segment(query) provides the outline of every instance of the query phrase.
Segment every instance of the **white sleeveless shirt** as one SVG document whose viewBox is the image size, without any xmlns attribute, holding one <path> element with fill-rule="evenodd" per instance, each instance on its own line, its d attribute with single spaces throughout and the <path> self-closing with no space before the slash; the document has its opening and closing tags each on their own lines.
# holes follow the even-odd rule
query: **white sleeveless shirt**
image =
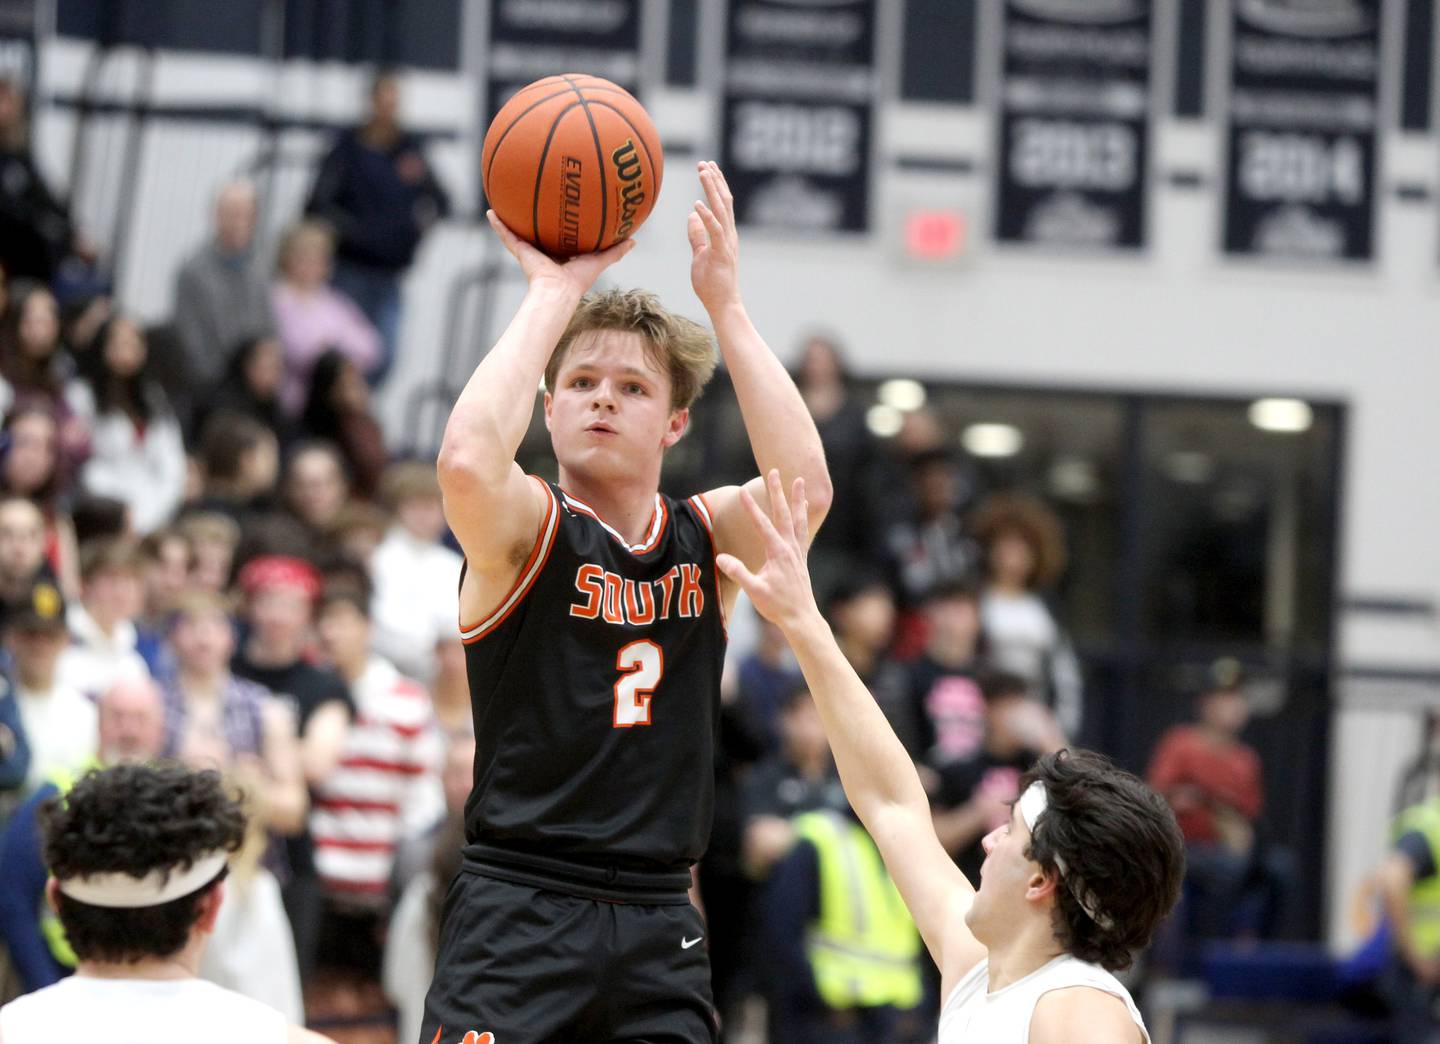
<svg viewBox="0 0 1440 1044">
<path fill-rule="evenodd" d="M 53 985 L 21 997 L 0 1008 L 0 1035 L 6 1044 L 92 1044 L 99 1039 L 109 1044 L 239 1044 L 285 1044 L 289 1028 L 283 1015 L 265 1005 L 202 980 L 114 980 L 75 975 Z"/>
<path fill-rule="evenodd" d="M 998 1044 L 1028 1044 L 1031 1020 L 1037 1003 L 1044 994 L 1054 990 L 1075 987 L 1090 987 L 1122 999 L 1147 1044 L 1151 1041 L 1141 1015 L 1125 987 L 1107 970 L 1069 955 L 1061 955 L 1021 979 L 993 993 L 988 991 L 988 961 L 983 960 L 953 988 L 941 1011 L 939 1026 L 939 1044 L 966 1044 L 970 1042 L 994 1042 Z"/>
</svg>

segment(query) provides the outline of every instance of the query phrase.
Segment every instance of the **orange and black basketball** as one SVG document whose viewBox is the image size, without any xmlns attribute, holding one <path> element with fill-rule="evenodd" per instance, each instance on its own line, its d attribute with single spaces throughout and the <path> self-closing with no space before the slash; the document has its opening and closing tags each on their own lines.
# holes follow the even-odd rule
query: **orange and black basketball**
<svg viewBox="0 0 1440 1044">
<path fill-rule="evenodd" d="M 608 80 L 580 73 L 546 77 L 521 89 L 501 109 L 486 132 L 482 156 L 482 177 L 486 197 L 500 219 L 514 232 L 553 256 L 569 256 L 603 249 L 634 234 L 652 210 L 662 182 L 663 156 L 658 134 L 647 112 L 631 94 Z"/>
</svg>

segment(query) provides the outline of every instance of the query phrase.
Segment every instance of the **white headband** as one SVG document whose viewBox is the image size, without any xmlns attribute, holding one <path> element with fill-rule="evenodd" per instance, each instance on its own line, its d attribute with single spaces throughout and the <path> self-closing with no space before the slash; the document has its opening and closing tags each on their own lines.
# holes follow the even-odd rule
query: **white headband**
<svg viewBox="0 0 1440 1044">
<path fill-rule="evenodd" d="M 1114 921 L 1100 911 L 1098 899 L 1079 878 L 1071 875 L 1063 858 L 1057 852 L 1053 857 L 1058 871 L 1084 912 L 1102 929 L 1112 929 Z M 1048 794 L 1043 783 L 1036 779 L 1024 792 L 1017 803 L 1022 818 L 1033 838 L 1039 818 L 1048 809 Z"/>
<path fill-rule="evenodd" d="M 124 873 L 106 873 L 58 880 L 59 890 L 68 897 L 93 906 L 130 909 L 161 905 L 190 894 L 215 879 L 227 863 L 228 853 L 222 849 L 198 857 L 188 870 L 156 870 L 140 878 Z"/>
</svg>

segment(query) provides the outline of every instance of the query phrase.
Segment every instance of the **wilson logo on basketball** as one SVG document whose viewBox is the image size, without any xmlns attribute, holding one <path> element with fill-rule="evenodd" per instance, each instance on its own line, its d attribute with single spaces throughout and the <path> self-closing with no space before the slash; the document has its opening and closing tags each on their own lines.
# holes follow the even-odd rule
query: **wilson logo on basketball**
<svg viewBox="0 0 1440 1044">
<path fill-rule="evenodd" d="M 633 139 L 627 139 L 624 144 L 613 151 L 611 156 L 619 182 L 619 212 L 616 239 L 620 240 L 629 236 L 633 229 L 637 213 L 645 201 L 644 185 L 641 181 L 642 167 Z"/>
</svg>

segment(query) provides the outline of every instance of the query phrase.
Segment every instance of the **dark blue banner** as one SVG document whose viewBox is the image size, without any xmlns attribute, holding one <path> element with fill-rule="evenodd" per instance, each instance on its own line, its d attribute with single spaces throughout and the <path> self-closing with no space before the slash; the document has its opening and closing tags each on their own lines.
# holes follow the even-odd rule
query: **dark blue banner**
<svg viewBox="0 0 1440 1044">
<path fill-rule="evenodd" d="M 1002 41 L 1003 75 L 996 172 L 995 235 L 1000 242 L 1086 250 L 1139 249 L 1145 242 L 1152 104 L 1153 13 L 1151 0 L 1006 0 Z"/>
<path fill-rule="evenodd" d="M 1368 261 L 1373 257 L 1380 74 L 1381 0 L 1233 0 L 1224 248 L 1228 254 L 1294 261 Z"/>
<path fill-rule="evenodd" d="M 724 94 L 721 117 L 721 163 L 736 198 L 737 220 L 748 226 L 796 232 L 863 232 L 869 228 L 875 95 L 876 0 L 731 0 L 728 11 Z"/>
<path fill-rule="evenodd" d="M 608 79 L 639 95 L 642 0 L 497 0 L 490 0 L 486 124 L 515 91 L 538 79 L 564 73 L 583 73 Z"/>
</svg>

